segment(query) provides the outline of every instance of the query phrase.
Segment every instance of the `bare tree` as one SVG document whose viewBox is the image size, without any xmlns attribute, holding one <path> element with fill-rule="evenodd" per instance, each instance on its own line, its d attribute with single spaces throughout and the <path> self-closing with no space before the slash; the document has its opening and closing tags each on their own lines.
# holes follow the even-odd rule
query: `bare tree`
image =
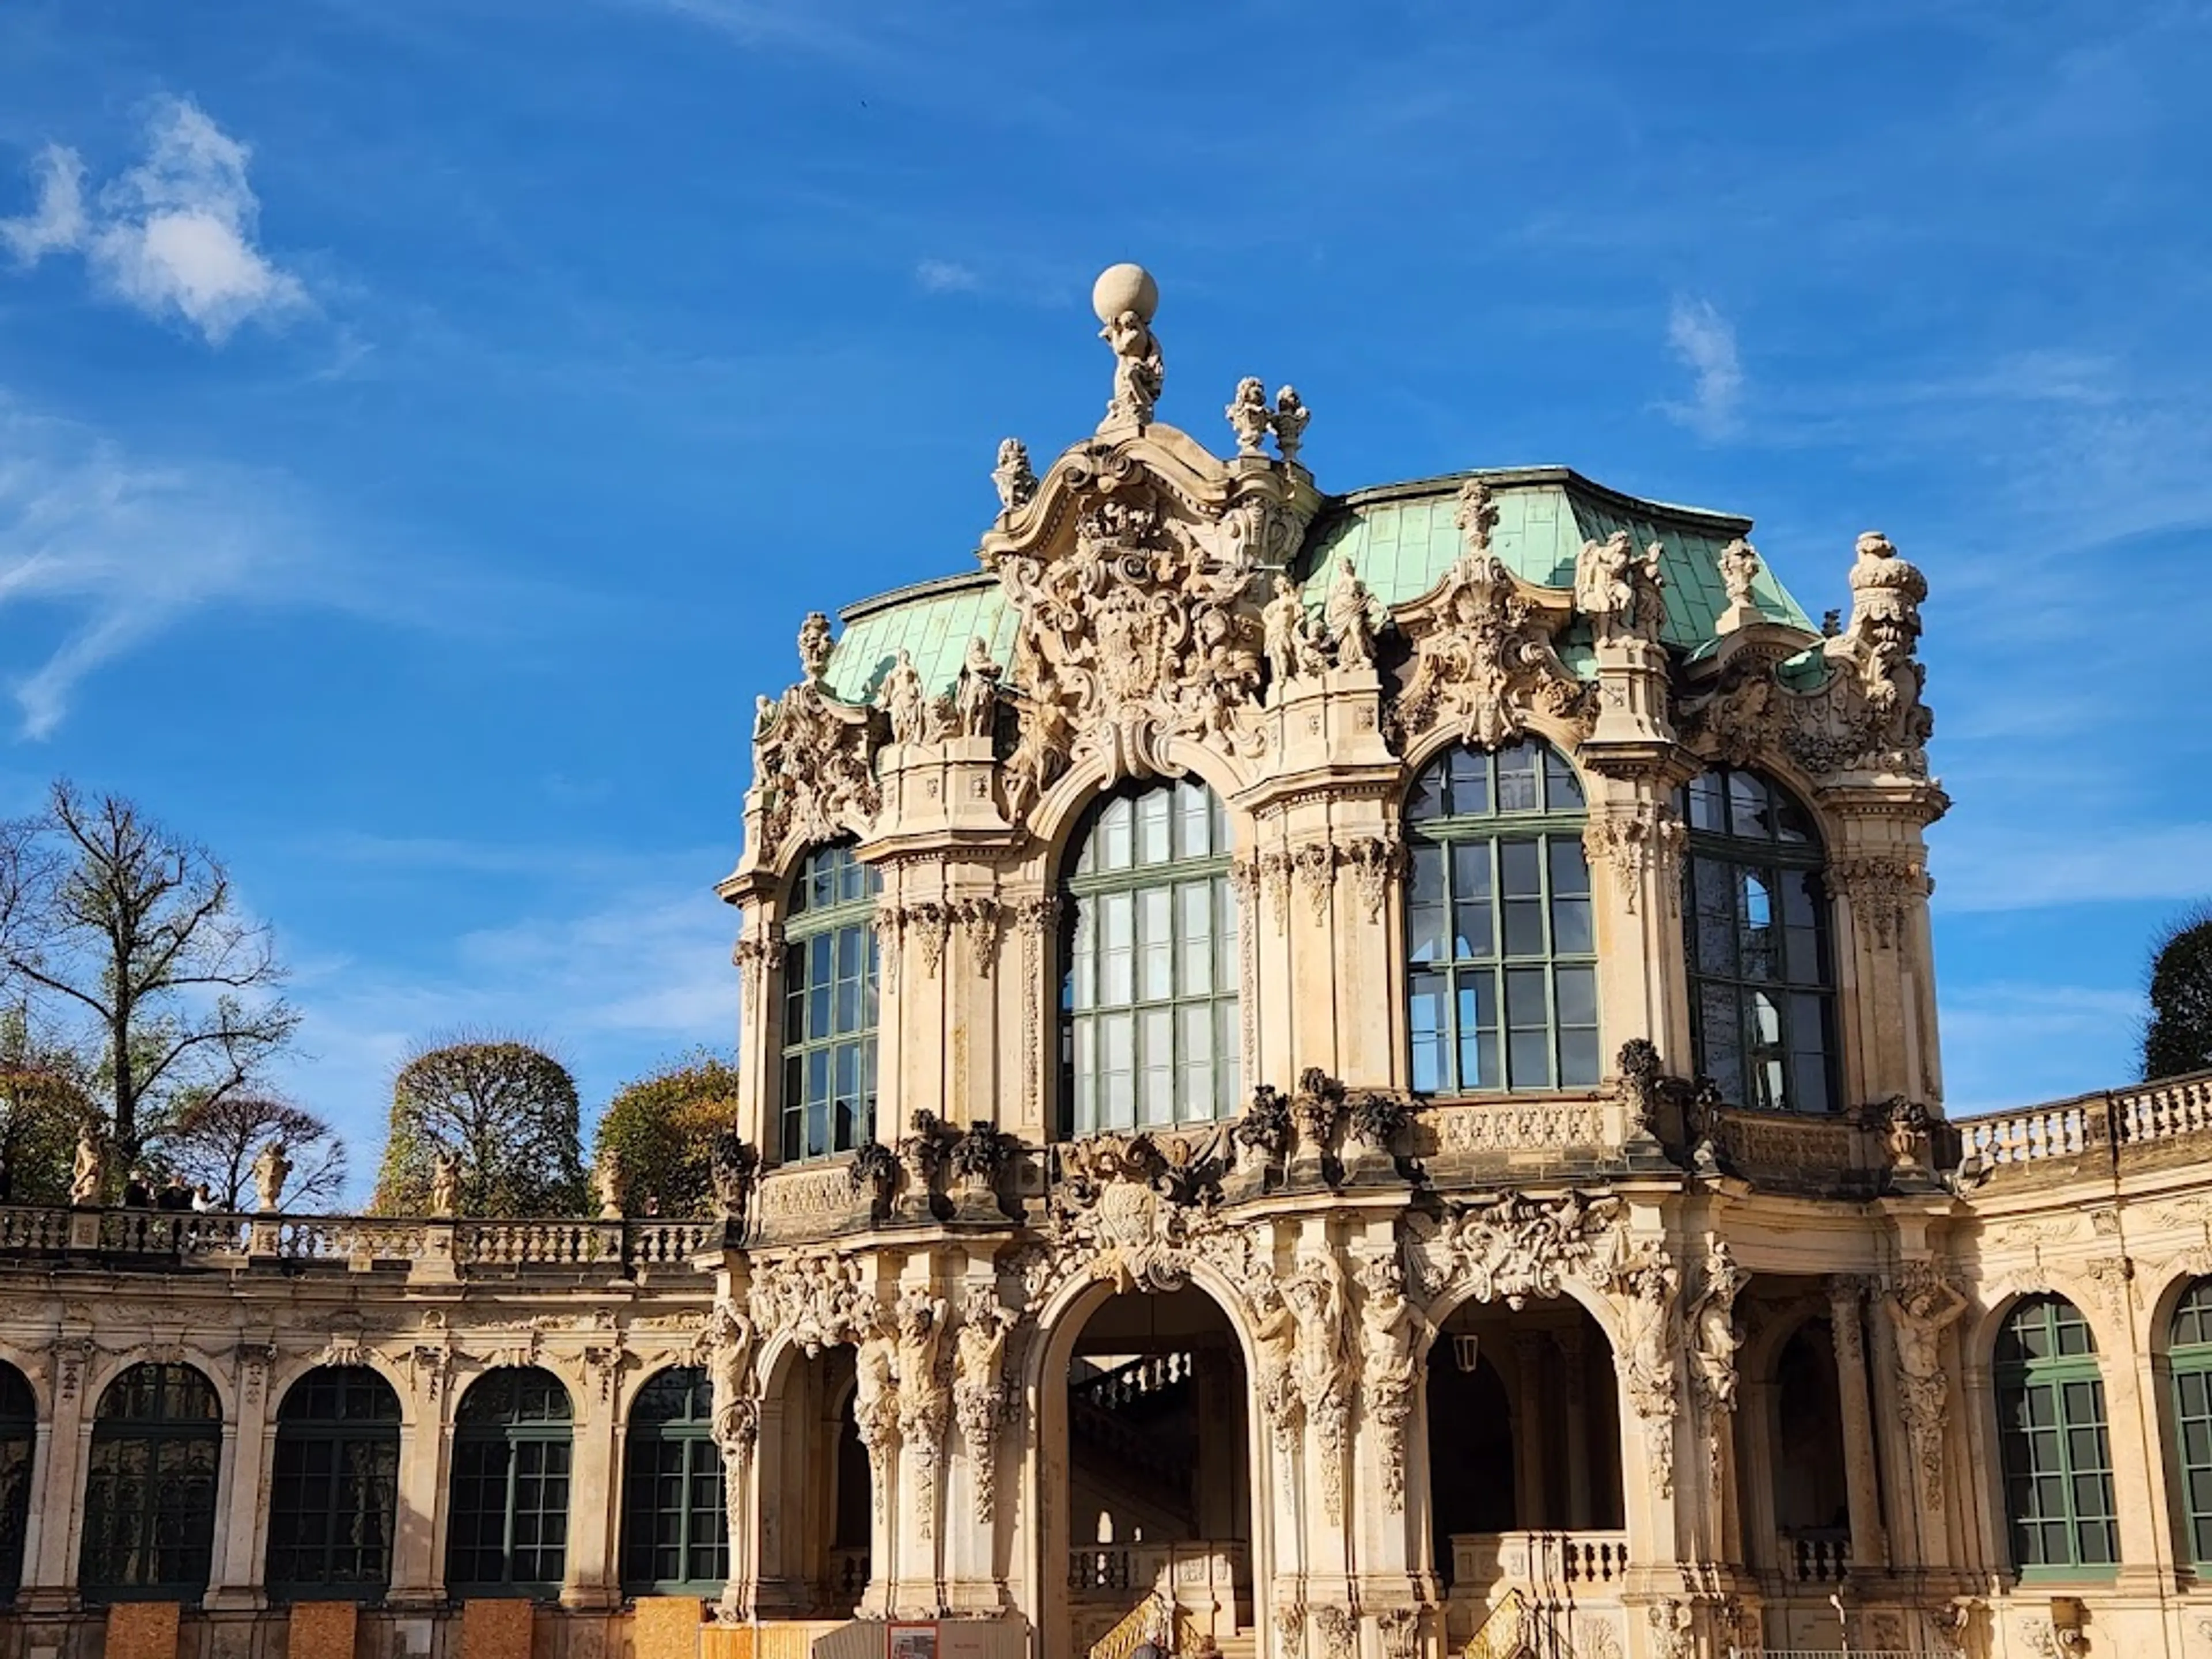
<svg viewBox="0 0 2212 1659">
<path fill-rule="evenodd" d="M 118 795 L 88 796 L 58 780 L 44 813 L 0 826 L 0 978 L 8 991 L 85 1028 L 85 1049 L 98 1055 L 97 1078 L 120 1163 L 135 1161 L 149 1131 L 189 1100 L 213 1100 L 246 1087 L 255 1068 L 290 1042 L 299 1015 L 275 992 L 284 977 L 267 929 L 239 912 L 228 872 L 205 849 L 176 837 Z"/>
<path fill-rule="evenodd" d="M 434 1169 L 442 1156 L 457 1161 L 460 1212 L 477 1216 L 541 1216 L 579 1213 L 586 1200 L 586 1182 L 580 1159 L 580 1102 L 574 1078 L 556 1059 L 529 1043 L 507 1036 L 464 1034 L 416 1049 L 395 1076 L 389 1133 L 372 1207 L 379 1214 L 425 1213 L 431 1199 Z"/>
<path fill-rule="evenodd" d="M 185 1103 L 173 1120 L 149 1139 L 151 1160 L 163 1171 L 180 1175 L 189 1182 L 207 1184 L 216 1208 L 232 1212 L 251 1207 L 253 1163 L 261 1148 L 272 1140 L 283 1143 L 293 1166 L 283 1188 L 284 1208 L 301 1212 L 334 1204 L 343 1194 L 349 1170 L 349 1149 L 327 1121 L 307 1109 L 256 1091 L 243 1089 Z"/>
</svg>

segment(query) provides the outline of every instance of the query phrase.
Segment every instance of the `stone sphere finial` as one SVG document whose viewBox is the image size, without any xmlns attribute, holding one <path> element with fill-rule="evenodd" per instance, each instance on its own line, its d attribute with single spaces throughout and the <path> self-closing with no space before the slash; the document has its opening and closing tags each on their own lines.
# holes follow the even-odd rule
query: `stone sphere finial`
<svg viewBox="0 0 2212 1659">
<path fill-rule="evenodd" d="M 1156 313 L 1159 293 L 1154 277 L 1139 264 L 1121 262 L 1108 268 L 1095 281 L 1091 298 L 1094 313 L 1103 324 L 1132 311 L 1142 321 L 1149 324 Z"/>
</svg>

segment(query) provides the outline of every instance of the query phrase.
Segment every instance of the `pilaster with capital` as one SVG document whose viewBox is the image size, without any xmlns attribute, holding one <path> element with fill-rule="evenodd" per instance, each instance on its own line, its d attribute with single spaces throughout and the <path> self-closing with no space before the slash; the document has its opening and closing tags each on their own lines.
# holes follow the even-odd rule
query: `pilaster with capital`
<svg viewBox="0 0 2212 1659">
<path fill-rule="evenodd" d="M 1860 1571 L 1879 1571 L 1887 1565 L 1888 1550 L 1881 1512 L 1876 1439 L 1869 1402 L 1863 1310 L 1867 1282 L 1853 1275 L 1838 1274 L 1827 1280 L 1832 1347 L 1836 1366 L 1844 1448 L 1851 1566 Z"/>
<path fill-rule="evenodd" d="M 263 1583 L 264 1512 L 261 1495 L 266 1489 L 276 1428 L 270 1384 L 278 1351 L 270 1334 L 263 1334 L 240 1340 L 229 1355 L 235 1413 L 226 1414 L 218 1486 L 219 1502 L 209 1588 L 203 1603 L 210 1609 L 249 1609 L 267 1604 Z"/>
</svg>

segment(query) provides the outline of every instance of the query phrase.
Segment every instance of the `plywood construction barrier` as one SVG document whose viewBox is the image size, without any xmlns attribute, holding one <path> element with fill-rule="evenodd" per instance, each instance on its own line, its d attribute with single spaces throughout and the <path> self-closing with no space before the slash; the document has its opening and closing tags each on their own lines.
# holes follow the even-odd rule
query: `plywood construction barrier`
<svg viewBox="0 0 2212 1659">
<path fill-rule="evenodd" d="M 177 1659 L 181 1605 L 175 1602 L 142 1601 L 116 1603 L 108 1609 L 106 1648 L 106 1659 Z"/>
<path fill-rule="evenodd" d="M 460 1659 L 531 1659 L 535 1611 L 530 1601 L 520 1599 L 471 1600 L 463 1606 Z"/>
<path fill-rule="evenodd" d="M 353 1601 L 314 1601 L 295 1603 L 289 1609 L 288 1659 L 355 1659 L 359 1606 Z"/>
</svg>

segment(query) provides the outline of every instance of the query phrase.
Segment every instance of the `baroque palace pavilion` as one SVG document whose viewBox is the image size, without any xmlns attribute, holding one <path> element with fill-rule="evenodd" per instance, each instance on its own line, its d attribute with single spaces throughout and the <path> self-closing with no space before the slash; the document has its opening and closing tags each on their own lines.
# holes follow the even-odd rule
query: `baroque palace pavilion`
<svg viewBox="0 0 2212 1659">
<path fill-rule="evenodd" d="M 1327 494 L 1307 468 L 1298 395 L 1235 387 L 1224 454 L 1154 417 L 1164 377 L 1150 276 L 1116 266 L 1093 295 L 1114 375 L 1103 420 L 1037 473 L 1020 442 L 1002 445 L 980 567 L 804 622 L 798 683 L 758 703 L 742 856 L 720 890 L 738 908 L 742 1086 L 709 1218 L 334 1218 L 111 1210 L 0 1210 L 0 1659 L 587 1659 L 1252 1654 L 1282 1659 L 1700 1659 L 1849 1651 L 1949 1659 L 2212 1659 L 2212 1081 L 2180 1079 L 1969 1121 L 1944 1117 L 1923 832 L 1948 805 L 1928 764 L 1917 570 L 1876 532 L 1850 553 L 1847 605 L 1816 625 L 1726 514 L 1629 498 L 1559 466 L 1490 471 Z"/>
</svg>

